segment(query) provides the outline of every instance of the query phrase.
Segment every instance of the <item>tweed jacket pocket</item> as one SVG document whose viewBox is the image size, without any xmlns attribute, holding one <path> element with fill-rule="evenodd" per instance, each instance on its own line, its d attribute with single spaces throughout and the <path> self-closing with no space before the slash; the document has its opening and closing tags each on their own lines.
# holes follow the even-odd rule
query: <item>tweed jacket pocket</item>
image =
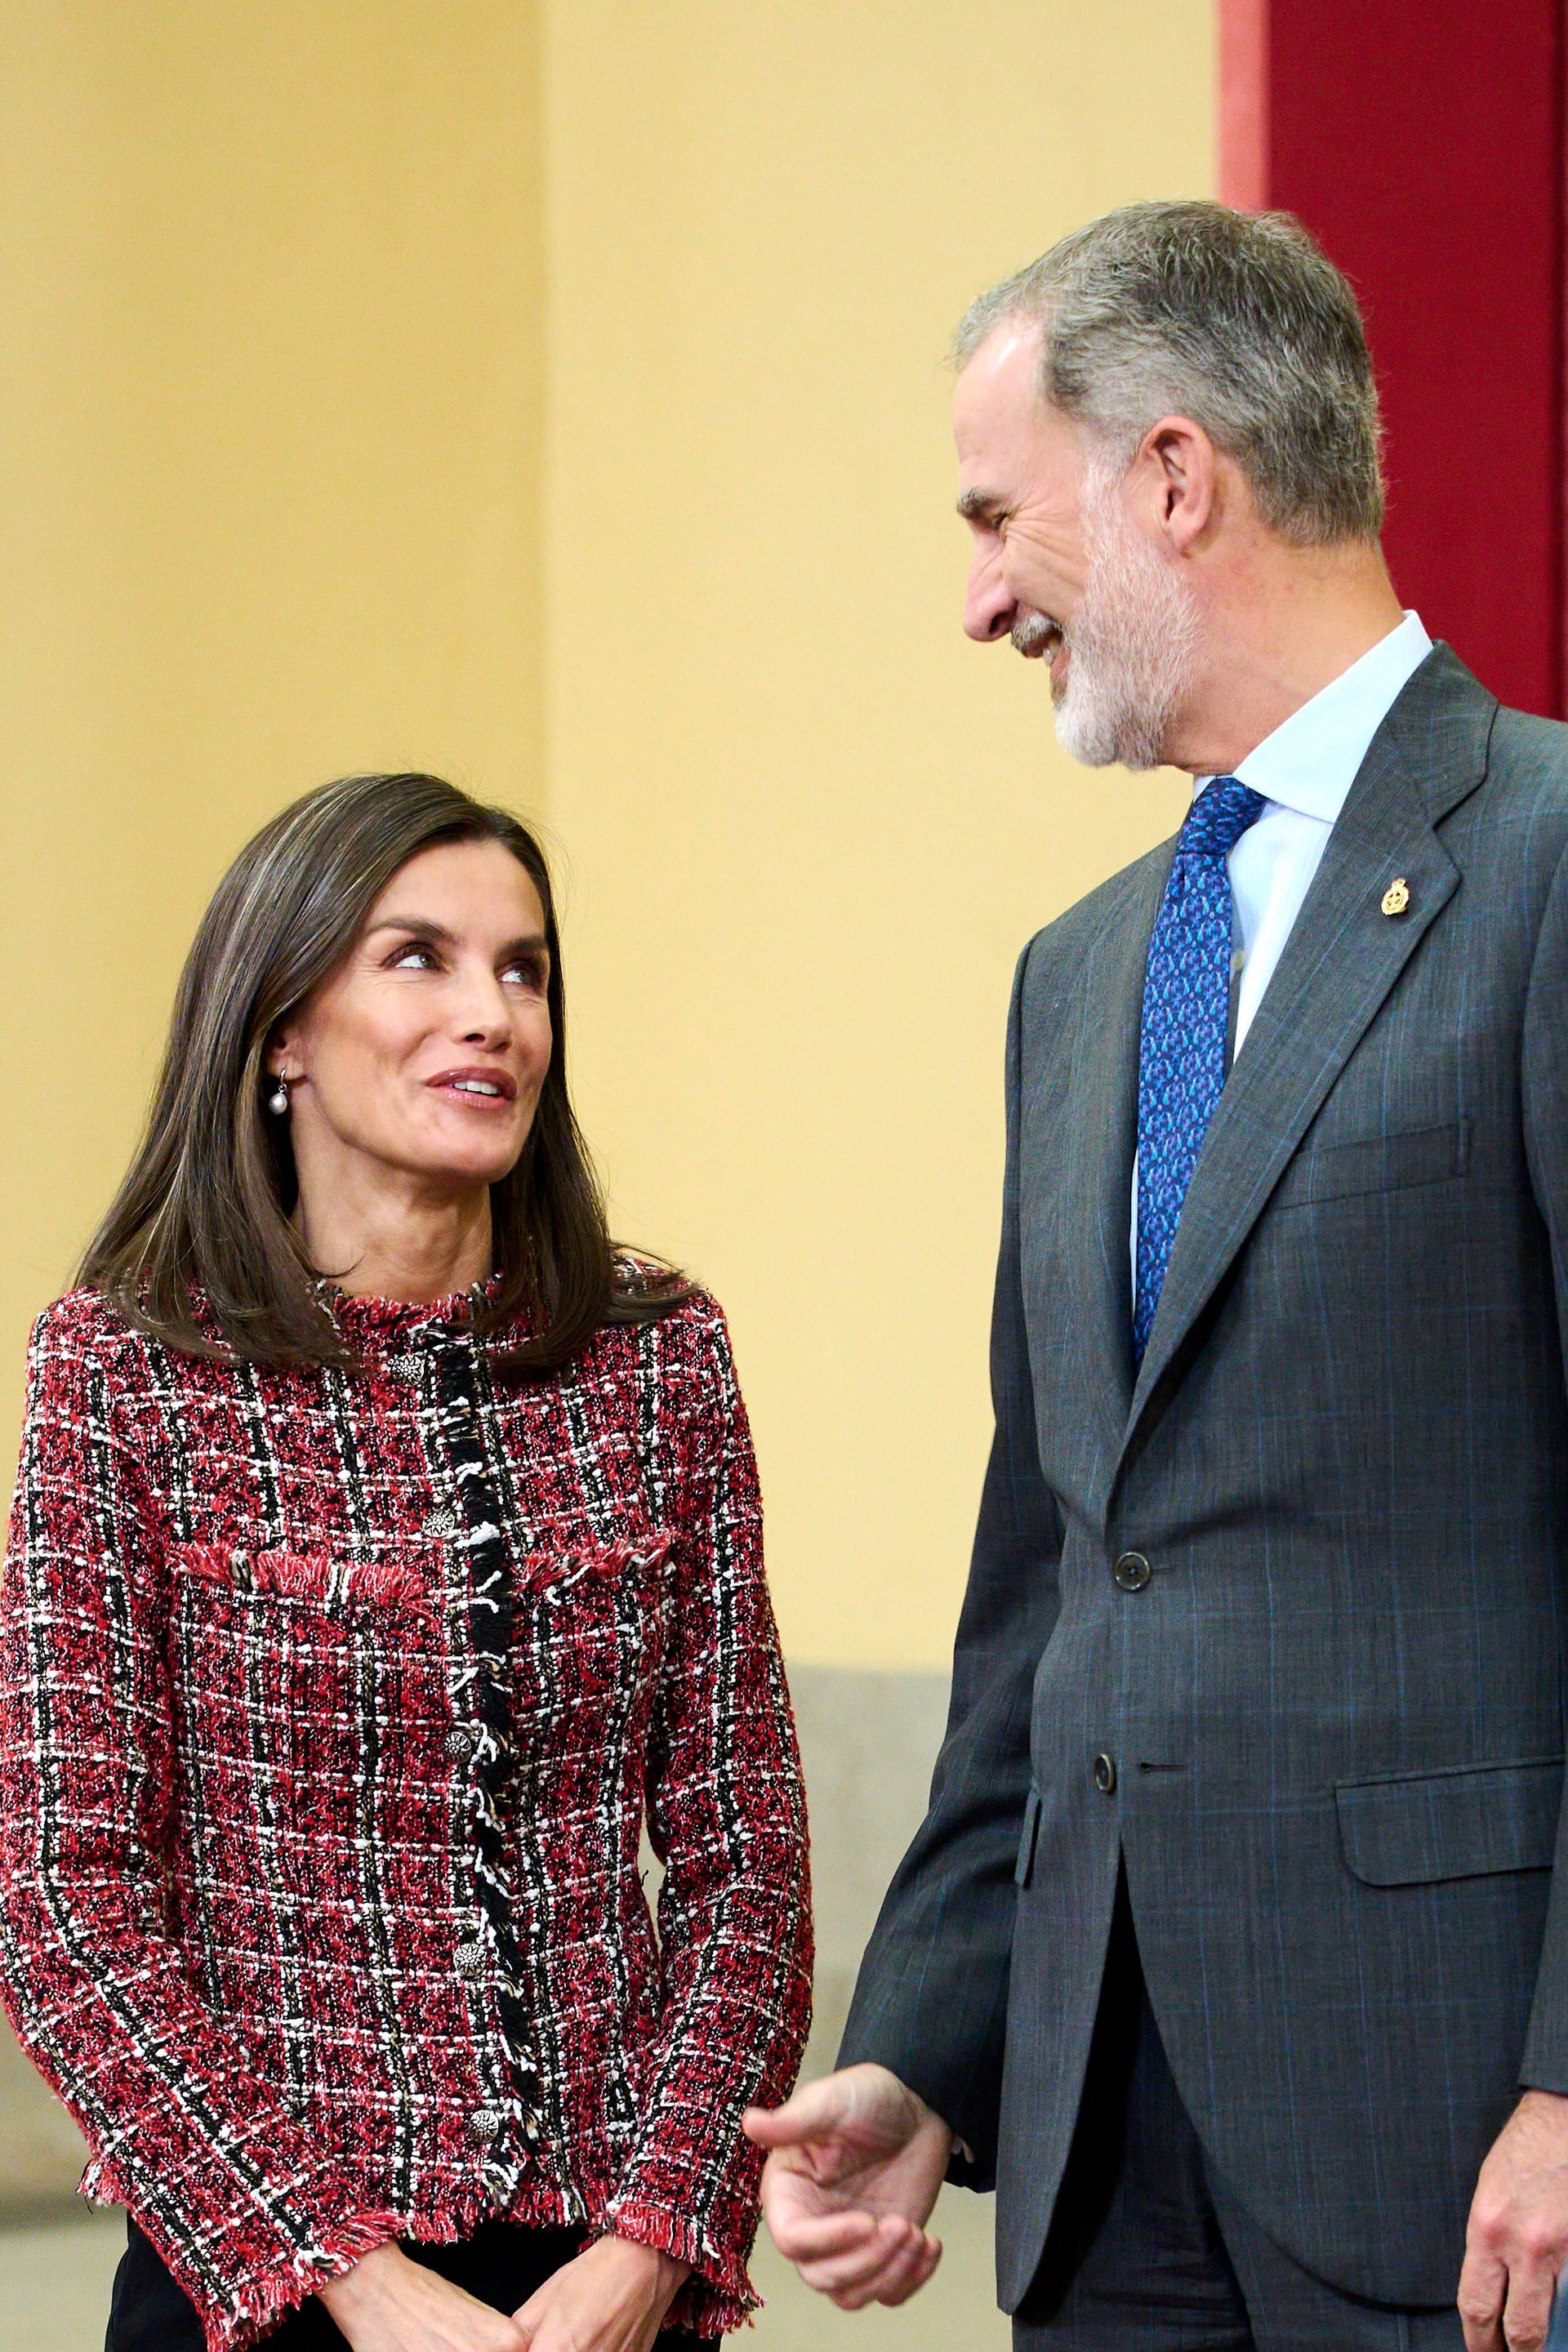
<svg viewBox="0 0 1568 2352">
<path fill-rule="evenodd" d="M 641 1533 L 611 1540 L 591 1539 L 574 1542 L 564 1538 L 559 1545 L 532 1551 L 521 1562 L 517 1579 L 518 1590 L 531 1601 L 549 1603 L 565 1601 L 578 1591 L 586 1598 L 597 1589 L 617 1584 L 630 1577 L 650 1574 L 664 1566 L 675 1540 L 669 1532 L 651 1528 Z"/>
<path fill-rule="evenodd" d="M 1344 1860 L 1353 1874 L 1368 1885 L 1391 1886 L 1551 1867 L 1553 1861 L 1564 1761 L 1560 1757 L 1342 1784 L 1334 1790 Z"/>
<path fill-rule="evenodd" d="M 169 1558 L 176 1580 L 217 1588 L 237 1597 L 276 1598 L 313 1605 L 331 1614 L 354 1615 L 368 1612 L 430 1618 L 438 1611 L 439 1561 L 417 1559 L 411 1555 L 373 1559 L 340 1559 L 327 1553 L 268 1549 L 255 1550 L 211 1542 L 174 1546 Z"/>
<path fill-rule="evenodd" d="M 1292 1207 L 1342 1198 L 1437 1182 L 1465 1175 L 1469 1163 L 1470 1121 L 1463 1118 L 1339 1142 L 1308 1143 L 1287 1170 L 1274 1195 L 1275 1206 Z"/>
<path fill-rule="evenodd" d="M 610 1539 L 579 1530 L 562 1531 L 521 1558 L 514 1577 L 520 1632 L 513 1660 L 515 1702 L 535 1752 L 552 1748 L 556 1765 L 570 1752 L 595 1751 L 595 1768 L 614 1775 L 621 1761 L 616 1744 L 647 1719 L 664 1667 L 674 1591 L 667 1565 L 676 1546 L 672 1533 L 648 1526 Z"/>
<path fill-rule="evenodd" d="M 215 1764 L 247 1787 L 267 1818 L 307 1823 L 311 1839 L 350 1839 L 358 1833 L 353 1792 L 367 1757 L 377 1758 L 380 1786 L 409 1792 L 426 1786 L 428 1757 L 452 1721 L 438 1555 L 416 1546 L 377 1558 L 342 1558 L 332 1553 L 193 1542 L 170 1549 L 173 1611 L 168 1635 L 174 1669 L 174 1709 L 179 1748 L 199 1783 Z M 239 1880 L 248 1865 L 237 1848 L 208 1865 Z M 203 1822 L 214 1810 L 211 1791 L 194 1788 L 192 1822 Z"/>
</svg>

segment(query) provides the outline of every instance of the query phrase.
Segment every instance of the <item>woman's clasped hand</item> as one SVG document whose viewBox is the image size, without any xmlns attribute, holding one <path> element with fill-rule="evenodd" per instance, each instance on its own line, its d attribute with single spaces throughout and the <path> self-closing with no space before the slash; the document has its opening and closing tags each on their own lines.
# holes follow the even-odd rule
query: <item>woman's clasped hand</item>
<svg viewBox="0 0 1568 2352">
<path fill-rule="evenodd" d="M 320 2292 L 319 2297 L 353 2352 L 651 2352 L 671 2303 L 689 2275 L 688 2266 L 658 2252 L 611 2235 L 596 2242 L 549 2278 L 513 2316 L 497 2312 L 390 2244 L 375 2250 Z"/>
<path fill-rule="evenodd" d="M 547 2280 L 516 2315 L 530 2352 L 650 2352 L 670 2305 L 689 2273 L 688 2266 L 657 2251 L 612 2236 L 600 2239 Z"/>
<path fill-rule="evenodd" d="M 407 2256 L 394 2244 L 376 2248 L 319 2293 L 319 2298 L 353 2352 L 523 2352 L 528 2341 L 514 2319 L 493 2309 Z"/>
</svg>

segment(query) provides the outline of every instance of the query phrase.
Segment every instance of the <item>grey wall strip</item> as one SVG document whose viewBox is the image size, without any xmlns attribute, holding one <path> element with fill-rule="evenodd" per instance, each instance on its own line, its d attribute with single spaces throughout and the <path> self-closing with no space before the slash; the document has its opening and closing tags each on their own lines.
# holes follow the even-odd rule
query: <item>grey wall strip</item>
<svg viewBox="0 0 1568 2352">
<path fill-rule="evenodd" d="M 788 1674 L 798 1721 L 809 1804 L 817 1940 L 816 2016 L 805 2069 L 807 2077 L 831 2068 L 860 1958 L 890 1877 L 924 1814 L 930 1779 L 944 1726 L 950 1685 L 946 1674 L 911 1674 L 793 1665 Z"/>
</svg>

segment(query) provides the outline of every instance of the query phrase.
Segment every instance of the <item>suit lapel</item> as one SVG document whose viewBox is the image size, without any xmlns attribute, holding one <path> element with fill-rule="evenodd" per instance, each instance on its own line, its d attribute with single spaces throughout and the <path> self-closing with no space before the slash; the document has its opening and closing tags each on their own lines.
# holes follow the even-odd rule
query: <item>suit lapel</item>
<svg viewBox="0 0 1568 2352">
<path fill-rule="evenodd" d="M 1128 870 L 1121 899 L 1110 907 L 1081 974 L 1064 1123 L 1068 1176 L 1062 1206 L 1064 1255 L 1069 1276 L 1072 1346 L 1069 1377 L 1081 1381 L 1103 1462 L 1106 1490 L 1121 1446 L 1132 1389 L 1130 1232 L 1131 1194 L 1135 1143 L 1140 1023 L 1148 942 L 1174 852 L 1171 841 Z"/>
<path fill-rule="evenodd" d="M 1134 1390 L 1124 1436 L 1130 1441 L 1147 1400 L 1237 1256 L 1290 1156 L 1399 974 L 1458 884 L 1458 872 L 1434 830 L 1435 823 L 1480 782 L 1496 702 L 1441 646 L 1414 677 L 1373 740 L 1219 1102 L 1184 1202 L 1153 1327 Z M 1382 896 L 1396 877 L 1405 878 L 1410 898 L 1406 913 L 1384 916 Z"/>
</svg>

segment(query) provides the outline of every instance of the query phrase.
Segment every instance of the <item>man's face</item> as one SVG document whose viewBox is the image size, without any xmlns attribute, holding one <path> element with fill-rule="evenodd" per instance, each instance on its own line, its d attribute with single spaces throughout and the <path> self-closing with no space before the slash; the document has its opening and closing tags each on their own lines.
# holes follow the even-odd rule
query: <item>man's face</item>
<svg viewBox="0 0 1568 2352">
<path fill-rule="evenodd" d="M 971 527 L 973 548 L 963 616 L 964 630 L 978 643 L 1010 635 L 1029 658 L 1049 657 L 1053 695 L 1061 695 L 1070 660 L 1060 633 L 1082 594 L 1089 562 L 1081 517 L 1088 452 L 1079 428 L 1038 396 L 1039 328 L 1021 322 L 1003 322 L 976 351 L 959 377 L 952 409 L 960 470 L 958 509 Z"/>
<path fill-rule="evenodd" d="M 1148 769 L 1166 757 L 1173 722 L 1190 683 L 1198 630 L 1194 597 L 1168 552 L 1141 530 L 1121 500 L 1125 469 L 1068 418 L 1039 397 L 1039 329 L 1005 321 L 979 347 L 959 379 L 953 409 L 960 468 L 959 508 L 974 541 L 964 611 L 965 632 L 981 643 L 1006 636 L 1026 657 L 1047 659 L 1058 739 L 1070 755 L 1089 765 Z"/>
</svg>

